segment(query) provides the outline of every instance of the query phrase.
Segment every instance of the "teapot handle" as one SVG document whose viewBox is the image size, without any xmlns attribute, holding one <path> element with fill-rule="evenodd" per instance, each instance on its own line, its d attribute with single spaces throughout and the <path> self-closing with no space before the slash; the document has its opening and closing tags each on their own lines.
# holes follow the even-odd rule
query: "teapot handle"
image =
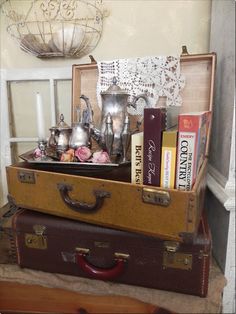
<svg viewBox="0 0 236 314">
<path fill-rule="evenodd" d="M 93 112 L 91 104 L 88 97 L 84 95 L 82 95 L 81 94 L 80 99 L 83 99 L 85 102 L 87 107 L 88 113 L 88 119 L 89 125 L 92 125 L 93 123 Z"/>
<path fill-rule="evenodd" d="M 141 94 L 139 95 L 134 97 L 134 99 L 132 103 L 127 103 L 130 105 L 135 109 L 137 108 L 137 104 L 136 103 L 140 98 L 144 99 L 144 100 L 146 103 L 146 107 L 150 108 L 148 107 L 150 107 L 150 103 L 146 94 L 144 93 L 145 94 Z"/>
<path fill-rule="evenodd" d="M 151 107 L 150 103 L 146 94 L 144 93 L 145 94 L 141 94 L 137 96 L 135 96 L 133 102 L 129 102 L 128 105 L 134 107 L 132 108 L 137 109 L 137 103 L 136 105 L 137 101 L 141 98 L 144 99 L 145 103 L 146 101 L 146 107 L 149 108 Z M 136 125 L 136 129 L 131 133 L 135 133 L 138 132 L 141 125 L 143 121 L 143 115 L 141 115 L 139 119 L 138 118 Z"/>
</svg>

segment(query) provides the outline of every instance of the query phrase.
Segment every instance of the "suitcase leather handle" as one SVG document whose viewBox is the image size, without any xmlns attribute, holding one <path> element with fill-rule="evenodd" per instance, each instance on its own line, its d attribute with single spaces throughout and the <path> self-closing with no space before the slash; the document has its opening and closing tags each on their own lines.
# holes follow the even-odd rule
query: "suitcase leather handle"
<svg viewBox="0 0 236 314">
<path fill-rule="evenodd" d="M 59 190 L 61 197 L 65 204 L 71 208 L 72 209 L 79 212 L 91 213 L 96 211 L 101 208 L 104 202 L 104 198 L 109 197 L 110 197 L 110 193 L 105 191 L 102 191 L 98 190 L 94 191 L 95 200 L 95 204 L 90 204 L 71 199 L 70 195 L 69 197 L 69 192 L 72 191 L 72 187 L 73 186 L 61 183 L 57 185 L 57 186 Z"/>
<path fill-rule="evenodd" d="M 121 275 L 124 271 L 126 259 L 124 258 L 119 258 L 115 259 L 115 266 L 111 268 L 106 269 L 97 267 L 93 265 L 86 260 L 86 254 L 82 252 L 77 252 L 76 257 L 77 263 L 84 272 L 90 275 L 95 279 L 108 280 L 114 279 Z"/>
</svg>

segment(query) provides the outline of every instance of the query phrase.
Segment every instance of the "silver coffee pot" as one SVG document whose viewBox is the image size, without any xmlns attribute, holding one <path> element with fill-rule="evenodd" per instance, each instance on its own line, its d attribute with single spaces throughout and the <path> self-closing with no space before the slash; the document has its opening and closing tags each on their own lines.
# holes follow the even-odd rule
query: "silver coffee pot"
<svg viewBox="0 0 236 314">
<path fill-rule="evenodd" d="M 136 103 L 140 98 L 144 99 L 147 107 L 150 107 L 150 105 L 146 94 L 141 94 L 135 97 L 132 103 L 128 99 L 130 95 L 126 91 L 122 89 L 117 85 L 117 80 L 114 76 L 112 84 L 106 91 L 102 92 L 101 91 L 102 107 L 100 124 L 98 128 L 91 124 L 91 135 L 101 146 L 104 145 L 106 146 L 105 139 L 105 131 L 107 127 L 107 117 L 109 116 L 112 122 L 112 127 L 114 135 L 112 147 L 112 155 L 123 155 L 122 134 L 123 129 L 125 124 L 127 120 L 127 107 L 131 106 L 136 108 Z M 85 100 L 89 105 L 89 100 L 86 96 L 82 95 L 81 98 Z"/>
</svg>

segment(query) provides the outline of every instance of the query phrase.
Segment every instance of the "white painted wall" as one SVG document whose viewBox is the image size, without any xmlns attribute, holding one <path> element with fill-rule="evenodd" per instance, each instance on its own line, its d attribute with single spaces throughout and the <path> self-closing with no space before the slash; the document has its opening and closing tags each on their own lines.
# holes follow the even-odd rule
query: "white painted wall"
<svg viewBox="0 0 236 314">
<path fill-rule="evenodd" d="M 213 244 L 213 253 L 220 266 L 225 274 L 228 283 L 224 290 L 223 299 L 223 313 L 235 313 L 235 119 L 235 20 L 235 1 L 232 0 L 224 1 L 213 0 L 212 5 L 211 32 L 210 41 L 210 49 L 214 50 L 217 54 L 217 67 L 216 76 L 215 101 L 213 113 L 213 122 L 211 143 L 210 150 L 210 163 L 208 179 L 209 192 L 207 195 L 207 205 L 209 221 L 212 232 Z"/>
<path fill-rule="evenodd" d="M 92 53 L 97 60 L 102 60 L 140 56 L 175 54 L 181 52 L 181 46 L 185 44 L 189 47 L 189 52 L 196 53 L 207 52 L 209 45 L 210 12 L 211 8 L 211 0 L 206 0 L 202 1 L 188 0 L 103 0 L 104 5 L 110 14 L 104 21 L 104 29 L 101 40 L 98 45 Z M 6 32 L 5 18 L 1 16 L 0 39 L 1 37 L 1 68 L 24 68 L 69 66 L 74 63 L 82 63 L 90 61 L 87 56 L 81 59 L 53 59 L 43 60 L 27 54 L 20 49 L 16 43 Z M 19 4 L 21 8 L 21 0 L 16 0 Z"/>
</svg>

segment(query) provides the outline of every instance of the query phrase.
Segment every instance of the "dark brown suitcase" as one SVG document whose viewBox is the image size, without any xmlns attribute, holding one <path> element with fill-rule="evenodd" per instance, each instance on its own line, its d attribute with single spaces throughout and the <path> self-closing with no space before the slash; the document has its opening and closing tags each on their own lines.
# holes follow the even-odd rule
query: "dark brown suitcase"
<svg viewBox="0 0 236 314">
<path fill-rule="evenodd" d="M 134 233 L 116 230 L 75 221 L 23 209 L 16 213 L 13 218 L 13 228 L 16 232 L 16 242 L 18 257 L 18 264 L 22 267 L 30 268 L 49 272 L 66 274 L 89 278 L 113 281 L 128 284 L 195 295 L 203 297 L 207 296 L 210 257 L 211 253 L 211 239 L 209 230 L 206 220 L 202 218 L 198 234 L 193 244 L 187 244 L 179 242 L 167 241 Z"/>
</svg>

